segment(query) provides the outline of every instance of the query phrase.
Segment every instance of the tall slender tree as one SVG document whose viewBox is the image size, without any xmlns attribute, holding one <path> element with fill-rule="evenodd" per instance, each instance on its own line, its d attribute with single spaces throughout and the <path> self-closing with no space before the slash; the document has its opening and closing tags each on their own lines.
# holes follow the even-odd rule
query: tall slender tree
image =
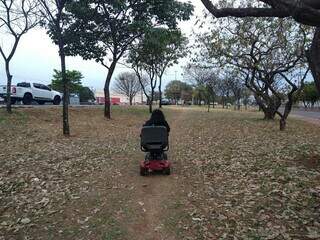
<svg viewBox="0 0 320 240">
<path fill-rule="evenodd" d="M 159 80 L 159 84 L 158 88 L 159 94 L 159 108 L 163 107 L 162 106 L 162 81 L 164 73 L 167 69 L 175 64 L 177 64 L 179 59 L 187 55 L 186 47 L 187 45 L 187 39 L 183 35 L 180 30 L 173 30 L 162 28 L 156 28 L 151 31 L 151 34 L 147 34 L 148 38 L 147 40 L 154 46 L 148 46 L 154 48 L 153 55 L 154 60 L 155 58 L 156 70 L 156 74 Z"/>
<path fill-rule="evenodd" d="M 60 59 L 61 71 L 61 75 L 63 86 L 63 133 L 66 137 L 70 135 L 69 118 L 69 93 L 68 80 L 66 74 L 66 58 L 65 45 L 67 41 L 67 37 L 65 33 L 67 28 L 68 19 L 65 11 L 67 3 L 70 3 L 71 0 L 39 0 L 40 4 L 41 4 L 42 14 L 46 22 L 45 26 L 47 27 L 49 36 L 51 37 L 54 43 L 58 46 Z"/>
<path fill-rule="evenodd" d="M 12 112 L 11 104 L 14 103 L 11 99 L 11 91 L 12 79 L 13 77 L 10 70 L 10 64 L 13 57 L 18 47 L 18 45 L 23 35 L 24 35 L 31 29 L 37 26 L 40 20 L 38 12 L 38 2 L 31 0 L 0 0 L 0 32 L 5 34 L 0 35 L 5 38 L 5 46 L 0 45 L 0 53 L 5 63 L 5 69 L 7 80 L 7 93 L 5 99 L 7 103 L 6 108 L 8 113 Z M 11 42 L 11 46 L 9 45 Z"/>
<path fill-rule="evenodd" d="M 155 91 L 158 81 L 158 75 L 157 62 L 154 54 L 153 54 L 155 50 L 153 42 L 146 40 L 142 40 L 138 45 L 131 49 L 128 60 L 136 74 L 139 80 L 144 93 L 147 98 L 147 100 L 149 107 L 149 112 L 152 113 L 153 104 L 155 96 Z M 143 73 L 147 76 L 148 84 L 150 89 L 150 93 L 148 93 L 143 85 L 143 82 L 141 81 Z"/>
<path fill-rule="evenodd" d="M 149 103 L 150 111 L 152 111 L 152 105 L 154 98 L 155 89 L 158 83 L 159 95 L 159 105 L 160 109 L 162 105 L 162 79 L 165 72 L 167 68 L 178 62 L 178 59 L 186 55 L 186 39 L 178 29 L 153 28 L 148 31 L 141 37 L 136 45 L 130 49 L 129 60 L 135 70 L 137 68 L 145 71 L 149 77 L 151 89 L 150 99 Z"/>
</svg>

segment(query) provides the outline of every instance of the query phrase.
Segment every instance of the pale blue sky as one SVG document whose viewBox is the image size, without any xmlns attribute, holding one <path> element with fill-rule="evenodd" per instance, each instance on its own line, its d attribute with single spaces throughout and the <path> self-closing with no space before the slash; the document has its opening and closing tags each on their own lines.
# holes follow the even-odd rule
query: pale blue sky
<svg viewBox="0 0 320 240">
<path fill-rule="evenodd" d="M 53 69 L 60 69 L 60 65 L 57 48 L 51 41 L 51 40 L 47 35 L 45 29 L 38 28 L 30 31 L 23 37 L 19 45 L 16 53 L 11 62 L 11 72 L 13 76 L 13 84 L 23 81 L 29 81 L 49 84 L 51 80 Z M 98 90 L 103 89 L 107 71 L 104 67 L 94 61 L 85 61 L 78 57 L 67 57 L 67 68 L 71 70 L 80 70 L 84 76 L 83 83 L 86 86 L 92 87 Z M 181 60 L 179 65 L 169 68 L 164 78 L 165 85 L 166 83 L 175 78 L 175 72 L 177 72 L 177 79 L 182 80 L 182 76 L 181 75 L 183 71 L 181 67 L 186 63 L 186 60 Z M 191 34 L 193 26 L 195 22 L 195 16 L 189 21 L 180 24 L 182 30 L 187 36 Z M 6 78 L 4 68 L 4 63 L 2 58 L 0 58 L 0 85 L 6 84 Z M 200 15 L 203 10 L 204 9 L 200 0 L 193 0 L 192 2 L 196 8 L 195 15 Z M 0 35 L 0 43 L 3 46 L 10 44 L 9 41 Z M 117 66 L 114 77 L 121 72 L 127 70 L 120 65 Z"/>
</svg>

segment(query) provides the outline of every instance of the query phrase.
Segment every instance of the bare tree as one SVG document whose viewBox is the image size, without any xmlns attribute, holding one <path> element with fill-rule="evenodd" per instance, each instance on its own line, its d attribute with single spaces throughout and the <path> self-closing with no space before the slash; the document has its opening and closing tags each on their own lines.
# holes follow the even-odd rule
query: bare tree
<svg viewBox="0 0 320 240">
<path fill-rule="evenodd" d="M 65 11 L 66 4 L 68 3 L 68 0 L 39 0 L 42 8 L 42 13 L 47 22 L 48 33 L 53 40 L 57 46 L 58 44 L 61 67 L 61 71 L 63 86 L 63 133 L 66 137 L 70 135 L 69 120 L 68 108 L 69 104 L 69 92 L 68 81 L 66 75 L 65 46 L 66 42 L 66 38 L 64 35 L 64 31 L 67 26 Z"/>
<path fill-rule="evenodd" d="M 10 63 L 16 51 L 22 36 L 27 33 L 30 29 L 34 28 L 39 22 L 38 5 L 36 1 L 28 0 L 0 0 L 0 27 L 1 35 L 6 39 L 5 42 L 8 43 L 8 37 L 14 38 L 10 47 L 6 46 L 0 46 L 0 53 L 5 63 L 5 68 L 7 80 L 7 93 L 5 98 L 7 103 L 7 112 L 10 113 L 12 112 L 11 105 L 13 103 L 11 99 L 11 86 L 13 77 L 10 71 Z M 5 49 L 10 49 L 7 53 Z"/>
<path fill-rule="evenodd" d="M 292 17 L 296 21 L 303 24 L 316 27 L 316 28 L 311 46 L 308 52 L 308 60 L 309 66 L 319 93 L 320 93 L 320 0 L 295 0 L 297 1 L 289 0 L 257 0 L 261 4 L 252 5 L 249 0 L 247 7 L 243 1 L 241 6 L 227 6 L 227 1 L 224 1 L 224 6 L 220 7 L 213 4 L 211 0 L 201 0 L 204 5 L 211 14 L 218 18 L 227 17 L 235 17 L 239 18 L 252 17 L 270 17 L 285 18 Z"/>
<path fill-rule="evenodd" d="M 189 64 L 185 67 L 184 71 L 184 75 L 185 79 L 193 85 L 196 89 L 202 93 L 201 95 L 203 96 L 208 107 L 208 112 L 210 111 L 210 107 L 212 101 L 213 103 L 213 108 L 216 106 L 214 105 L 219 88 L 221 80 L 219 76 L 219 71 L 215 68 L 213 66 L 209 66 L 204 63 L 199 63 L 201 64 Z"/>
<path fill-rule="evenodd" d="M 256 101 L 265 114 L 265 119 L 274 119 L 277 113 L 281 118 L 280 129 L 284 131 L 285 125 L 285 121 L 291 110 L 292 104 L 293 94 L 302 87 L 307 72 L 305 47 L 309 40 L 308 29 L 292 21 L 269 19 L 269 22 L 257 19 L 247 18 L 249 19 L 232 19 L 227 22 L 218 20 L 217 24 L 210 34 L 202 34 L 199 42 L 201 42 L 203 51 L 199 52 L 200 58 L 226 69 L 234 69 L 242 75 L 241 79 L 245 80 L 245 84 L 254 94 Z M 282 114 L 279 110 L 280 106 L 286 101 L 286 112 Z M 301 71 L 299 75 L 294 73 Z"/>
<path fill-rule="evenodd" d="M 141 65 L 141 64 L 138 63 L 137 59 L 133 59 L 132 57 L 131 62 L 132 60 L 131 65 L 129 65 L 122 63 L 122 65 L 127 66 L 125 67 L 131 68 L 134 72 L 140 84 L 142 94 L 146 97 L 147 101 L 147 103 L 150 103 L 151 97 L 151 92 L 150 83 L 153 83 L 148 77 Z M 149 110 L 151 114 L 152 110 L 152 106 L 151 108 L 149 104 Z"/>
<path fill-rule="evenodd" d="M 132 105 L 134 97 L 141 91 L 141 85 L 139 80 L 135 73 L 125 72 L 120 74 L 119 75 L 115 80 L 115 82 L 114 89 L 117 93 L 122 94 L 128 97 L 130 105 Z"/>
<path fill-rule="evenodd" d="M 235 102 L 234 106 L 235 110 L 240 110 L 241 106 L 241 100 L 245 86 L 243 82 L 242 74 L 238 71 L 227 71 L 225 75 L 224 82 L 225 80 L 228 89 L 230 89 L 233 94 Z"/>
</svg>

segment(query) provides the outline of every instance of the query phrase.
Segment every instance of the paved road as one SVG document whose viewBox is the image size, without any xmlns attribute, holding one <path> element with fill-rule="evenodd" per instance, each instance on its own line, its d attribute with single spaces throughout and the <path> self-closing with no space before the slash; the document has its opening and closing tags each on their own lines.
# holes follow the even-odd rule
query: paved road
<svg viewBox="0 0 320 240">
<path fill-rule="evenodd" d="M 290 116 L 301 119 L 308 122 L 315 124 L 320 125 L 320 111 L 318 110 L 307 110 L 307 111 L 303 109 L 295 109 L 291 112 Z"/>
<path fill-rule="evenodd" d="M 313 119 L 320 120 L 320 111 L 309 110 L 305 111 L 307 110 L 298 110 L 294 109 L 292 112 L 292 115 L 303 117 L 311 118 Z"/>
</svg>

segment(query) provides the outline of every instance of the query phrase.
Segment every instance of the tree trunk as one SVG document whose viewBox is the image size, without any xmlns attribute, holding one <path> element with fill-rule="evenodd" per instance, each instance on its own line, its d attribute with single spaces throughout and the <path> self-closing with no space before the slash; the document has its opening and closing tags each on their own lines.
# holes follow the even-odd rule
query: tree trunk
<svg viewBox="0 0 320 240">
<path fill-rule="evenodd" d="M 162 76 L 160 76 L 159 83 L 159 108 L 162 108 L 162 89 L 161 91 L 162 83 Z"/>
<path fill-rule="evenodd" d="M 320 95 L 320 27 L 317 27 L 315 32 L 312 44 L 308 54 L 308 58 L 309 66 L 311 70 L 315 83 L 319 93 Z"/>
<path fill-rule="evenodd" d="M 151 114 L 153 109 L 152 108 L 152 104 L 153 102 L 152 97 L 148 99 L 149 111 L 150 115 Z"/>
<path fill-rule="evenodd" d="M 162 108 L 162 91 L 160 89 L 162 87 L 159 86 L 159 108 Z"/>
<path fill-rule="evenodd" d="M 106 79 L 104 88 L 105 102 L 104 111 L 104 115 L 107 119 L 111 119 L 111 109 L 110 92 L 110 84 L 112 77 L 113 74 L 116 66 L 116 62 L 114 60 L 111 64 L 109 69 L 108 70 L 107 78 Z"/>
<path fill-rule="evenodd" d="M 286 119 L 282 118 L 280 120 L 280 131 L 284 131 L 286 127 Z"/>
<path fill-rule="evenodd" d="M 154 89 L 152 89 L 151 92 L 151 97 L 149 99 L 149 113 L 151 114 L 153 110 L 153 106 L 151 105 L 153 105 L 154 93 Z"/>
<path fill-rule="evenodd" d="M 215 95 L 212 96 L 213 103 L 212 107 L 214 110 L 215 106 Z"/>
<path fill-rule="evenodd" d="M 293 98 L 294 94 L 298 89 L 297 87 L 294 87 L 290 93 L 288 95 L 288 102 L 286 103 L 283 115 L 281 116 L 280 125 L 280 131 L 284 131 L 286 127 L 286 121 L 292 109 L 293 104 L 294 100 Z"/>
<path fill-rule="evenodd" d="M 7 80 L 7 87 L 6 108 L 8 113 L 10 114 L 12 113 L 12 109 L 11 94 L 12 75 L 10 73 L 9 61 L 7 61 L 6 60 L 5 65 Z"/>
<path fill-rule="evenodd" d="M 302 100 L 305 110 L 307 110 L 307 106 L 308 107 L 305 101 L 303 100 Z"/>
<path fill-rule="evenodd" d="M 104 115 L 107 119 L 111 119 L 111 107 L 110 92 L 109 87 L 110 89 L 110 81 L 106 79 L 104 90 L 105 101 L 104 108 Z"/>
<path fill-rule="evenodd" d="M 133 97 L 129 97 L 129 103 L 131 107 L 133 104 Z"/>
<path fill-rule="evenodd" d="M 264 105 L 264 104 L 260 98 L 255 93 L 255 97 L 254 95 L 257 105 L 258 103 L 259 109 L 259 111 L 263 111 L 264 115 L 264 120 L 274 120 L 276 113 L 277 109 L 271 105 L 268 106 Z"/>
<path fill-rule="evenodd" d="M 276 113 L 276 111 L 270 108 L 262 108 L 262 110 L 264 113 L 264 120 L 274 120 Z"/>
<path fill-rule="evenodd" d="M 64 44 L 63 40 L 60 39 L 59 44 L 59 52 L 61 64 L 61 70 L 63 86 L 63 133 L 65 136 L 69 136 L 70 135 L 69 118 L 68 112 L 69 102 L 69 85 L 68 80 L 66 76 L 66 64 L 65 59 Z"/>
</svg>

